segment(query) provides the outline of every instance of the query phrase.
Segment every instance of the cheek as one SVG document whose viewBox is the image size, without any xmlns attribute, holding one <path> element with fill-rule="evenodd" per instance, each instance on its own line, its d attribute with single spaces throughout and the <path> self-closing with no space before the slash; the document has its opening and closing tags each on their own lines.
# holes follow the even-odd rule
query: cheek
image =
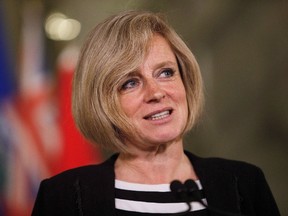
<svg viewBox="0 0 288 216">
<path fill-rule="evenodd" d="M 120 106 L 123 111 L 126 115 L 129 113 L 129 107 L 127 101 L 129 100 L 126 100 L 126 98 L 122 96 L 121 98 L 120 96 Z"/>
<path fill-rule="evenodd" d="M 188 117 L 188 105 L 186 92 L 183 86 L 183 89 L 180 91 L 179 91 L 177 95 L 175 95 L 177 101 L 176 102 L 178 105 L 181 111 L 183 118 L 187 119 Z"/>
<path fill-rule="evenodd" d="M 176 85 L 175 86 L 170 88 L 172 90 L 171 95 L 172 93 L 174 98 L 178 103 L 182 104 L 186 104 L 187 106 L 187 101 L 186 92 L 185 88 L 182 82 L 182 81 L 180 82 Z"/>
<path fill-rule="evenodd" d="M 136 97 L 137 99 L 137 97 L 129 95 L 123 95 L 121 96 L 120 97 L 120 102 L 121 108 L 127 117 L 129 117 L 133 116 L 133 115 L 137 110 L 137 106 L 138 108 L 137 104 L 138 104 Z"/>
</svg>

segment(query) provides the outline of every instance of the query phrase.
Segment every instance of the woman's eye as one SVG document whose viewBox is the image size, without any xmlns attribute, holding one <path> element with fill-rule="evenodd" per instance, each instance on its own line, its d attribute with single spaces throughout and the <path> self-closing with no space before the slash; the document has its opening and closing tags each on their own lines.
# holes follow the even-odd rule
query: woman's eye
<svg viewBox="0 0 288 216">
<path fill-rule="evenodd" d="M 134 88 L 134 87 L 138 86 L 139 82 L 137 79 L 131 79 L 127 80 L 121 87 L 121 90 L 125 90 Z"/>
<path fill-rule="evenodd" d="M 163 78 L 168 77 L 172 77 L 174 74 L 174 70 L 172 69 L 166 69 L 162 70 L 159 77 L 165 77 Z"/>
</svg>

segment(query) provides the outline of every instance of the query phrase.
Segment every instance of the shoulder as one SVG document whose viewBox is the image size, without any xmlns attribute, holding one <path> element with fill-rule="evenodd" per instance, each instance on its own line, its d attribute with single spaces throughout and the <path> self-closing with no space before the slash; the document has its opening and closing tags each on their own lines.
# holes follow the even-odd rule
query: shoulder
<svg viewBox="0 0 288 216">
<path fill-rule="evenodd" d="M 85 182 L 90 183 L 88 182 L 93 182 L 96 184 L 105 181 L 110 178 L 113 178 L 114 174 L 114 163 L 117 157 L 117 155 L 113 155 L 112 157 L 105 161 L 99 164 L 83 166 L 67 170 L 47 179 L 43 180 L 42 183 L 53 187 L 66 187 L 70 185 L 76 184 L 78 181 Z"/>
<path fill-rule="evenodd" d="M 236 201 L 238 206 L 250 215 L 257 213 L 257 215 L 280 215 L 271 191 L 264 175 L 262 171 L 259 167 L 247 162 L 213 157 L 209 158 L 201 158 L 189 152 L 185 152 L 189 158 L 201 182 L 206 193 L 207 198 L 211 205 L 222 206 L 221 208 L 226 208 L 226 203 L 231 203 L 231 207 Z M 225 202 L 221 201 L 225 200 Z"/>
<path fill-rule="evenodd" d="M 86 211 L 93 212 L 91 215 L 100 215 L 105 206 L 102 200 L 110 200 L 114 182 L 114 163 L 118 155 L 114 155 L 103 163 L 96 165 L 83 166 L 78 168 L 71 169 L 63 172 L 50 178 L 48 178 L 42 181 L 39 188 L 32 215 L 78 215 L 77 212 L 81 212 L 84 208 L 89 209 Z M 90 208 L 90 206 L 97 206 L 98 213 L 94 212 L 95 208 Z M 102 211 L 98 210 L 102 208 Z"/>
<path fill-rule="evenodd" d="M 264 174 L 260 168 L 248 162 L 227 159 L 214 157 L 206 158 L 202 158 L 188 152 L 187 155 L 190 159 L 193 166 L 202 183 L 206 184 L 206 189 L 208 184 L 223 188 L 236 188 L 240 189 L 246 193 L 253 193 L 254 197 L 257 190 L 267 190 L 267 183 Z"/>
<path fill-rule="evenodd" d="M 196 169 L 200 171 L 210 172 L 222 174 L 220 173 L 228 173 L 233 174 L 236 176 L 250 177 L 253 176 L 257 177 L 258 176 L 263 176 L 263 173 L 261 169 L 257 166 L 253 164 L 242 161 L 227 159 L 215 157 L 211 157 L 205 158 L 197 156 L 189 152 L 186 152 L 186 154 L 195 168 Z"/>
</svg>

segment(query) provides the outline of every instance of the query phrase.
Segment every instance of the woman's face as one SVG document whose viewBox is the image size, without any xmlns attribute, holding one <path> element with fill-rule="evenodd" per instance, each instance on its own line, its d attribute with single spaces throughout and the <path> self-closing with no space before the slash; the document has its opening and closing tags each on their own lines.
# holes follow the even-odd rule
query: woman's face
<svg viewBox="0 0 288 216">
<path fill-rule="evenodd" d="M 175 56 L 169 45 L 165 39 L 159 35 L 155 35 L 152 40 L 151 46 L 146 57 L 137 70 L 130 73 L 128 77 L 125 77 L 120 88 L 120 102 L 123 110 L 132 124 L 138 132 L 138 138 L 142 141 L 141 145 L 148 146 L 155 146 L 155 144 L 162 144 L 177 140 L 181 137 L 187 121 L 188 113 L 186 94 L 185 90 Z"/>
</svg>

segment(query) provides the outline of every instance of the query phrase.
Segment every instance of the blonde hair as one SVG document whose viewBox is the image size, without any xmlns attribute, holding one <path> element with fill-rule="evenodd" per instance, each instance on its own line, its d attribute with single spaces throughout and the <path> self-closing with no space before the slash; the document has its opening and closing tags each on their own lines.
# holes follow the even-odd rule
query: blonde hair
<svg viewBox="0 0 288 216">
<path fill-rule="evenodd" d="M 173 29 L 170 27 L 162 16 L 158 14 L 150 12 L 134 11 L 127 11 L 108 18 L 96 26 L 90 33 L 81 50 L 77 68 L 74 77 L 73 83 L 72 106 L 73 115 L 77 126 L 86 138 L 99 145 L 106 148 L 122 152 L 128 151 L 124 141 L 133 132 L 133 128 L 120 106 L 118 90 L 121 81 L 124 76 L 138 68 L 146 55 L 151 40 L 154 35 L 158 34 L 165 38 L 171 47 L 177 59 L 186 91 L 188 107 L 188 118 L 186 127 L 183 133 L 185 133 L 193 127 L 201 112 L 203 102 L 202 85 L 202 80 L 198 64 L 194 56 L 186 45 Z"/>
</svg>

